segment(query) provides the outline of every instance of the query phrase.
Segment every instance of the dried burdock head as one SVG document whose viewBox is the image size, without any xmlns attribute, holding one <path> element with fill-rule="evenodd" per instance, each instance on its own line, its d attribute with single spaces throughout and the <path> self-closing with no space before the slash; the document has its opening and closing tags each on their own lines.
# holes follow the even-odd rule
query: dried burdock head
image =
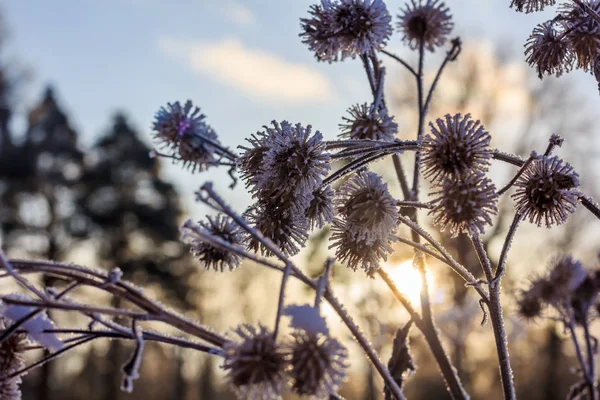
<svg viewBox="0 0 600 400">
<path fill-rule="evenodd" d="M 275 342 L 272 333 L 262 326 L 257 328 L 249 325 L 242 325 L 235 330 L 242 342 L 229 341 L 223 346 L 224 360 L 222 367 L 227 373 L 229 382 L 239 399 L 262 400 L 271 400 L 279 397 L 285 385 L 285 374 L 287 367 L 286 355 L 283 348 Z"/>
<path fill-rule="evenodd" d="M 309 333 L 303 330 L 295 330 L 292 334 L 293 340 L 288 345 L 288 350 L 291 367 L 290 374 L 292 378 L 292 389 L 295 394 L 312 399 L 325 399 L 332 395 L 336 394 L 346 376 L 348 351 L 336 339 L 321 333 Z"/>
<path fill-rule="evenodd" d="M 304 244 L 308 236 L 309 222 L 305 215 L 290 211 L 289 209 L 280 204 L 274 203 L 264 203 L 259 201 L 248 209 L 245 214 L 245 218 L 263 235 L 270 240 L 286 255 L 293 255 L 297 253 Z M 250 238 L 247 245 L 250 250 L 259 251 L 264 255 L 271 255 L 270 251 L 264 244 L 253 238 Z"/>
<path fill-rule="evenodd" d="M 480 172 L 453 177 L 448 177 L 441 181 L 431 195 L 435 197 L 433 201 L 434 207 L 430 212 L 434 217 L 434 223 L 440 227 L 443 232 L 448 227 L 453 236 L 463 233 L 474 235 L 483 233 L 485 226 L 492 224 L 491 216 L 497 213 L 497 203 L 498 197 L 494 184 Z"/>
<path fill-rule="evenodd" d="M 373 241 L 368 242 L 363 240 L 357 240 L 355 234 L 352 229 L 348 228 L 343 220 L 336 218 L 332 224 L 332 234 L 331 239 L 332 243 L 328 248 L 335 248 L 337 261 L 356 271 L 358 268 L 362 268 L 369 276 L 373 276 L 378 269 L 381 261 L 387 260 L 387 255 L 392 252 L 391 242 L 398 240 L 391 232 L 387 238 L 378 238 Z"/>
<path fill-rule="evenodd" d="M 25 365 L 25 358 L 24 353 L 27 342 L 26 334 L 14 333 L 0 344 L 0 377 L 6 377 L 22 369 Z M 20 388 L 21 382 L 21 375 L 17 377 L 0 382 L 0 399 L 7 400 L 21 400 L 22 396 Z M 10 324 L 5 319 L 0 317 L 0 331 L 4 331 Z"/>
<path fill-rule="evenodd" d="M 190 245 L 190 251 L 193 255 L 207 270 L 212 269 L 223 272 L 226 268 L 232 270 L 238 267 L 241 260 L 241 257 L 230 249 L 213 242 L 199 235 L 196 229 L 210 237 L 225 242 L 225 245 L 237 246 L 241 246 L 243 242 L 243 235 L 239 228 L 231 218 L 224 215 L 219 215 L 216 217 L 207 216 L 207 222 L 202 221 L 195 227 L 191 228 L 191 221 L 188 221 L 181 229 L 182 239 Z"/>
<path fill-rule="evenodd" d="M 463 117 L 460 113 L 453 116 L 447 114 L 444 119 L 438 118 L 435 125 L 430 122 L 431 134 L 425 135 L 422 144 L 422 157 L 421 166 L 424 176 L 434 181 L 448 177 L 457 177 L 461 175 L 479 171 L 486 172 L 490 164 L 491 152 L 489 145 L 491 137 L 481 124 L 479 120 L 475 121 L 471 119 L 471 115 L 467 114 Z"/>
<path fill-rule="evenodd" d="M 320 187 L 323 179 L 330 171 L 329 156 L 325 149 L 321 134 L 318 130 L 312 135 L 310 125 L 304 127 L 300 124 L 292 125 L 285 120 L 279 124 L 273 120 L 273 128 L 267 128 L 267 135 L 266 142 L 268 146 L 262 158 L 261 172 L 256 181 L 256 195 L 261 199 L 267 202 L 280 202 L 284 207 L 302 212 L 308 208 L 313 195 L 314 191 Z"/>
<path fill-rule="evenodd" d="M 577 67 L 586 71 L 593 71 L 595 58 L 597 57 L 600 47 L 600 23 L 591 17 L 576 4 L 569 2 L 564 4 L 561 8 L 562 21 L 566 32 L 565 36 L 576 57 L 577 63 Z M 598 13 L 600 13 L 600 0 L 584 0 L 583 2 Z"/>
<path fill-rule="evenodd" d="M 366 104 L 356 105 L 348 109 L 351 118 L 343 117 L 343 119 L 346 123 L 340 125 L 342 132 L 339 136 L 344 138 L 357 139 L 363 139 L 387 141 L 392 141 L 398 130 L 398 126 L 393 117 L 389 116 L 385 110 L 374 110 Z"/>
<path fill-rule="evenodd" d="M 168 103 L 167 107 L 163 107 L 157 112 L 153 125 L 154 137 L 162 148 L 166 148 L 170 150 L 174 159 L 183 161 L 183 165 L 194 171 L 202 171 L 218 162 L 217 149 L 220 145 L 216 134 L 212 128 L 204 121 L 205 115 L 201 113 L 199 108 L 193 106 L 192 102 L 188 100 L 183 107 L 179 102 Z"/>
<path fill-rule="evenodd" d="M 423 42 L 424 48 L 432 52 L 438 47 L 442 46 L 446 41 L 453 28 L 454 24 L 448 8 L 444 3 L 439 0 L 411 0 L 410 3 L 406 3 L 398 16 L 399 20 L 398 27 L 403 34 L 402 40 L 413 50 L 418 49 Z"/>
<path fill-rule="evenodd" d="M 244 180 L 247 188 L 254 189 L 262 173 L 264 156 L 268 148 L 266 141 L 267 137 L 268 127 L 266 132 L 258 132 L 245 140 L 250 144 L 250 147 L 238 146 L 243 151 L 238 160 L 238 170 L 242 179 Z"/>
<path fill-rule="evenodd" d="M 334 193 L 330 186 L 317 190 L 313 193 L 313 197 L 307 210 L 307 215 L 310 225 L 310 229 L 321 228 L 332 221 L 334 217 L 333 200 Z"/>
<path fill-rule="evenodd" d="M 393 235 L 397 228 L 398 213 L 397 202 L 388 191 L 387 184 L 382 181 L 381 177 L 372 172 L 359 172 L 340 187 L 333 202 L 340 218 L 344 220 L 344 224 L 348 235 L 357 241 L 364 242 L 369 245 L 380 239 L 385 239 Z"/>
<path fill-rule="evenodd" d="M 524 291 L 521 295 L 517 300 L 518 313 L 523 319 L 528 320 L 534 320 L 541 316 L 543 309 L 544 305 L 539 297 L 533 295 L 528 291 Z"/>
<path fill-rule="evenodd" d="M 383 0 L 344 0 L 338 1 L 322 0 L 320 5 L 312 5 L 309 11 L 310 17 L 301 19 L 301 34 L 302 40 L 315 55 L 318 60 L 331 62 L 372 52 L 382 48 L 392 33 L 391 18 Z"/>
<path fill-rule="evenodd" d="M 555 4 L 555 0 L 512 0 L 510 7 L 515 9 L 516 11 L 521 12 L 529 13 L 534 12 L 541 11 L 547 6 L 551 6 Z"/>
<path fill-rule="evenodd" d="M 564 34 L 562 29 L 556 29 L 554 21 L 547 21 L 535 27 L 532 33 L 526 43 L 525 48 L 526 61 L 531 66 L 536 68 L 539 77 L 542 78 L 544 74 L 560 76 L 563 72 L 568 72 L 572 69 L 573 59 L 573 53 L 569 43 Z"/>
<path fill-rule="evenodd" d="M 576 323 L 581 324 L 587 320 L 589 316 L 589 312 L 596 302 L 600 288 L 599 276 L 597 270 L 587 276 L 585 280 L 579 285 L 571 297 L 571 304 L 574 318 Z"/>
<path fill-rule="evenodd" d="M 551 290 L 547 291 L 544 300 L 550 303 L 556 303 L 564 300 L 571 296 L 587 277 L 587 272 L 581 263 L 569 256 L 558 257 L 551 262 L 551 267 L 547 282 L 551 286 Z M 552 293 L 552 298 L 548 298 L 548 293 Z"/>
<path fill-rule="evenodd" d="M 515 200 L 516 211 L 524 219 L 528 218 L 530 222 L 540 226 L 544 223 L 548 227 L 564 223 L 570 214 L 575 211 L 578 198 L 581 194 L 578 190 L 579 182 L 579 176 L 568 163 L 563 165 L 563 161 L 556 156 L 542 156 L 533 161 L 523 172 L 515 183 L 516 191 L 512 196 Z"/>
</svg>

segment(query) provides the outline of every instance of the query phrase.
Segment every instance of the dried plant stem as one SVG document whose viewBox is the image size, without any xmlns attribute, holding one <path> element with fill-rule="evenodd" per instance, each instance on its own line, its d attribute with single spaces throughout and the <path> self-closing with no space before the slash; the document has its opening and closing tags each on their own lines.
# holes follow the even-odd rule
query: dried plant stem
<svg viewBox="0 0 600 400">
<path fill-rule="evenodd" d="M 500 256 L 497 268 L 495 272 L 495 276 L 493 278 L 490 282 L 490 287 L 494 286 L 499 285 L 499 282 L 504 274 L 506 269 L 505 267 L 508 254 L 517 229 L 520 221 L 521 221 L 521 215 L 517 212 L 514 217 L 508 232 L 506 236 Z"/>
<path fill-rule="evenodd" d="M 417 136 L 417 140 L 421 140 L 423 134 L 426 111 L 424 108 L 424 90 L 423 85 L 424 65 L 425 53 L 424 48 L 425 42 L 421 39 L 419 49 L 419 61 L 417 81 L 417 102 L 419 114 Z M 412 200 L 418 200 L 419 186 L 421 151 L 416 151 L 415 156 L 412 190 L 413 198 Z"/>
<path fill-rule="evenodd" d="M 493 328 L 499 362 L 504 398 L 506 400 L 516 400 L 512 370 L 510 364 L 507 340 L 502 313 L 502 309 L 500 301 L 500 285 L 498 281 L 497 285 L 490 285 L 488 306 L 490 318 Z M 472 235 L 471 238 L 486 278 L 491 282 L 493 277 L 490 261 L 485 251 L 482 241 L 478 235 Z"/>
<path fill-rule="evenodd" d="M 398 62 L 408 70 L 412 75 L 416 77 L 418 76 L 416 71 L 405 61 L 398 56 L 385 50 L 380 50 L 380 52 L 390 57 Z"/>
<path fill-rule="evenodd" d="M 393 161 L 397 177 L 405 200 L 410 201 L 413 197 L 407 182 L 405 171 L 404 171 L 401 160 L 398 154 L 394 153 L 392 156 Z"/>
<path fill-rule="evenodd" d="M 595 371 L 595 353 L 592 344 L 592 338 L 589 329 L 589 322 L 586 315 L 582 322 L 583 327 L 586 346 L 587 359 L 588 363 L 588 370 L 591 383 L 589 387 L 591 400 L 598 400 L 598 391 L 596 390 L 595 379 L 596 372 Z"/>
<path fill-rule="evenodd" d="M 452 41 L 452 48 L 448 51 L 444 60 L 440 66 L 432 83 L 428 92 L 427 97 L 423 106 L 423 112 L 425 115 L 427 114 L 432 97 L 433 93 L 446 66 L 449 62 L 455 60 L 459 54 L 461 50 L 461 41 L 457 38 Z"/>
<path fill-rule="evenodd" d="M 284 306 L 286 285 L 291 273 L 294 265 L 288 262 L 283 272 L 278 300 L 278 304 L 276 317 L 273 334 L 273 338 L 276 339 L 279 329 L 281 317 L 283 313 Z"/>
<path fill-rule="evenodd" d="M 594 397 L 594 378 L 590 374 L 588 365 L 585 361 L 581 347 L 575 331 L 575 326 L 571 315 L 565 323 L 569 330 L 575 349 L 578 360 L 580 364 L 584 379 L 590 393 L 590 397 Z"/>
</svg>

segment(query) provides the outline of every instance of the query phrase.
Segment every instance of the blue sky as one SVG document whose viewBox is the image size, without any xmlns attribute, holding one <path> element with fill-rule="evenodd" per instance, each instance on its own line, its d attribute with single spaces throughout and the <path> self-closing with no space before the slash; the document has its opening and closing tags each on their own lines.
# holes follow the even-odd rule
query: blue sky
<svg viewBox="0 0 600 400">
<path fill-rule="evenodd" d="M 149 127 L 156 110 L 168 101 L 191 99 L 202 108 L 224 144 L 234 147 L 273 119 L 311 124 L 328 138 L 336 137 L 340 118 L 351 104 L 368 100 L 368 88 L 358 61 L 333 64 L 317 63 L 299 39 L 299 17 L 307 15 L 308 6 L 316 0 L 194 0 L 0 0 L 10 34 L 8 56 L 32 68 L 34 78 L 26 90 L 28 104 L 36 100 L 47 83 L 55 84 L 62 105 L 69 113 L 85 144 L 89 143 L 108 126 L 109 118 L 116 109 L 124 109 L 135 125 L 149 137 Z M 467 44 L 471 41 L 490 40 L 518 58 L 522 53 L 522 46 L 535 24 L 552 17 L 555 10 L 525 16 L 508 8 L 510 0 L 447 0 L 455 21 L 455 35 L 460 35 Z M 181 184 L 186 193 L 191 193 L 204 178 L 194 177 L 194 187 L 189 186 L 189 174 L 170 167 L 167 172 Z M 581 88 L 591 101 L 599 102 L 594 81 L 577 71 Z M 410 58 L 400 41 L 400 35 L 394 35 L 389 48 Z M 403 1 L 387 1 L 388 7 L 395 17 Z M 228 186 L 223 174 L 214 174 L 221 188 Z"/>
</svg>

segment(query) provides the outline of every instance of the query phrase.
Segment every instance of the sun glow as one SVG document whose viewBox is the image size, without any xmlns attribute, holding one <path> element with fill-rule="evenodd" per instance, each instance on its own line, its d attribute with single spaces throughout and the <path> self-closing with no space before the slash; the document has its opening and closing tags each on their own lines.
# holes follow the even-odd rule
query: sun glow
<svg viewBox="0 0 600 400">
<path fill-rule="evenodd" d="M 399 291 L 403 294 L 410 300 L 412 304 L 416 306 L 420 304 L 420 293 L 422 285 L 421 278 L 419 271 L 413 267 L 413 263 L 412 260 L 407 260 L 396 265 L 390 265 L 386 270 L 395 283 Z M 426 273 L 430 294 L 435 291 L 435 284 L 433 276 L 429 270 Z"/>
</svg>

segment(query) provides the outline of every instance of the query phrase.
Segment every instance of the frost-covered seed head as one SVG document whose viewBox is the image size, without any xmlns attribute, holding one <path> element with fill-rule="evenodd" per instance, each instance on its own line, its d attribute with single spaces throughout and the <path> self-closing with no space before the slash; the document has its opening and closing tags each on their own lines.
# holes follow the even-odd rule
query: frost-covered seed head
<svg viewBox="0 0 600 400">
<path fill-rule="evenodd" d="M 510 7 L 515 9 L 516 11 L 521 12 L 529 13 L 534 12 L 541 11 L 547 6 L 551 6 L 555 4 L 555 0 L 512 0 Z"/>
<path fill-rule="evenodd" d="M 343 117 L 343 119 L 346 123 L 340 125 L 342 132 L 339 137 L 354 139 L 363 139 L 387 141 L 392 141 L 398 130 L 398 126 L 393 117 L 389 116 L 384 110 L 374 110 L 366 104 L 356 105 L 348 109 L 351 118 Z"/>
<path fill-rule="evenodd" d="M 199 108 L 193 106 L 192 102 L 188 100 L 183 107 L 179 102 L 169 103 L 157 112 L 152 127 L 155 139 L 161 147 L 169 149 L 172 153 L 174 159 L 183 161 L 184 167 L 188 167 L 193 171 L 202 171 L 215 164 L 218 159 L 217 150 L 213 144 L 220 145 L 216 132 L 205 122 L 205 115 L 201 113 Z"/>
<path fill-rule="evenodd" d="M 267 204 L 260 201 L 248 209 L 245 215 L 246 219 L 263 235 L 268 238 L 287 255 L 293 255 L 297 253 L 304 244 L 308 236 L 309 222 L 305 215 L 290 211 L 289 209 L 277 203 Z M 268 248 L 255 239 L 250 237 L 247 245 L 250 250 L 259 251 L 264 255 L 270 255 Z"/>
<path fill-rule="evenodd" d="M 564 166 L 563 161 L 556 156 L 542 156 L 533 161 L 520 176 L 515 183 L 516 191 L 511 197 L 515 199 L 516 212 L 524 219 L 528 218 L 530 222 L 540 226 L 544 223 L 548 227 L 564 223 L 570 214 L 575 211 L 578 198 L 581 194 L 578 190 L 579 182 L 579 176 L 567 162 Z"/>
<path fill-rule="evenodd" d="M 242 325 L 235 330 L 242 342 L 229 341 L 223 346 L 224 360 L 222 367 L 227 372 L 229 382 L 239 399 L 262 400 L 271 400 L 280 396 L 285 383 L 285 373 L 287 366 L 286 357 L 284 351 L 275 341 L 272 334 L 263 326 L 255 327 L 248 325 Z"/>
<path fill-rule="evenodd" d="M 433 201 L 434 207 L 430 212 L 434 217 L 434 223 L 441 227 L 442 232 L 448 227 L 453 236 L 463 233 L 474 235 L 483 233 L 485 226 L 492 224 L 491 216 L 497 213 L 497 197 L 495 185 L 480 172 L 454 177 L 447 177 L 437 186 L 437 191 L 430 195 L 435 196 Z"/>
<path fill-rule="evenodd" d="M 14 333 L 0 344 L 0 377 L 6 377 L 22 369 L 25 365 L 25 348 L 27 344 L 27 338 L 25 334 Z M 21 376 L 20 376 L 0 382 L 0 399 L 7 400 L 21 400 L 22 396 L 20 388 L 21 382 Z M 11 325 L 4 318 L 0 317 L 0 331 L 3 331 Z"/>
<path fill-rule="evenodd" d="M 301 19 L 301 36 L 303 43 L 307 44 L 310 50 L 314 52 L 318 60 L 332 62 L 378 50 L 383 47 L 392 32 L 391 24 L 391 17 L 387 10 L 385 3 L 381 0 L 322 0 L 320 5 L 312 5 L 309 11 L 310 17 Z"/>
<path fill-rule="evenodd" d="M 325 399 L 332 395 L 336 394 L 346 376 L 348 354 L 346 348 L 335 339 L 320 333 L 312 334 L 302 330 L 297 330 L 291 334 L 293 339 L 289 346 L 289 356 L 291 367 L 290 374 L 292 378 L 292 389 L 297 395 L 305 396 L 309 399 Z"/>
<path fill-rule="evenodd" d="M 536 68 L 541 80 L 544 74 L 560 76 L 565 72 L 569 72 L 572 68 L 573 60 L 573 54 L 566 37 L 562 34 L 562 30 L 557 30 L 554 25 L 553 21 L 547 21 L 535 27 L 532 33 L 526 43 L 525 48 L 526 61 L 531 66 Z"/>
<path fill-rule="evenodd" d="M 435 125 L 430 122 L 431 134 L 425 135 L 422 144 L 422 155 L 421 168 L 425 176 L 434 181 L 448 177 L 457 177 L 461 175 L 479 171 L 486 172 L 490 163 L 491 151 L 489 146 L 491 137 L 478 120 L 473 122 L 469 113 L 463 117 L 460 113 L 453 116 L 447 114 L 444 119 L 438 118 Z"/>
<path fill-rule="evenodd" d="M 600 23 L 590 16 L 574 3 L 569 2 L 564 4 L 561 8 L 561 13 L 566 32 L 567 30 L 566 38 L 576 57 L 577 63 L 577 67 L 586 71 L 592 71 L 594 67 L 594 63 L 595 59 L 600 52 Z M 583 0 L 587 5 L 598 13 L 600 13 L 600 0 Z"/>
<path fill-rule="evenodd" d="M 544 309 L 545 294 L 549 292 L 548 287 L 548 283 L 545 279 L 541 278 L 533 281 L 529 289 L 521 291 L 521 292 L 517 300 L 518 314 L 526 320 L 533 320 L 541 315 Z"/>
<path fill-rule="evenodd" d="M 386 239 L 396 232 L 398 215 L 397 202 L 389 192 L 387 186 L 378 175 L 372 172 L 359 172 L 344 184 L 337 192 L 334 204 L 338 214 L 343 220 L 349 235 L 358 241 L 362 241 L 369 245 L 380 239 Z"/>
<path fill-rule="evenodd" d="M 241 258 L 237 253 L 212 243 L 208 242 L 203 238 L 197 235 L 193 230 L 189 229 L 184 226 L 181 230 L 183 239 L 191 245 L 190 251 L 193 255 L 207 270 L 212 269 L 223 272 L 227 268 L 231 271 L 239 266 Z M 224 215 L 219 215 L 215 218 L 207 216 L 207 222 L 201 221 L 198 227 L 208 235 L 221 240 L 234 246 L 241 246 L 243 242 L 243 236 L 239 228 L 232 219 Z"/>
<path fill-rule="evenodd" d="M 329 185 L 325 188 L 317 190 L 313 193 L 313 197 L 307 210 L 307 217 L 310 223 L 310 229 L 321 228 L 326 224 L 331 222 L 334 217 L 333 200 L 334 192 Z"/>
<path fill-rule="evenodd" d="M 453 28 L 454 24 L 448 8 L 444 3 L 439 0 L 410 0 L 410 4 L 406 3 L 399 16 L 399 20 L 398 27 L 404 35 L 402 39 L 413 50 L 418 49 L 423 42 L 424 48 L 432 52 L 438 47 L 442 46 L 446 41 Z"/>
<path fill-rule="evenodd" d="M 587 276 L 587 272 L 580 261 L 575 260 L 570 256 L 562 256 L 564 257 L 559 257 L 552 261 L 551 265 L 551 269 L 547 280 L 552 289 L 546 293 L 552 293 L 552 298 L 545 296 L 544 300 L 550 303 L 555 303 L 566 299 L 573 294 L 578 287 L 583 283 Z"/>
</svg>

